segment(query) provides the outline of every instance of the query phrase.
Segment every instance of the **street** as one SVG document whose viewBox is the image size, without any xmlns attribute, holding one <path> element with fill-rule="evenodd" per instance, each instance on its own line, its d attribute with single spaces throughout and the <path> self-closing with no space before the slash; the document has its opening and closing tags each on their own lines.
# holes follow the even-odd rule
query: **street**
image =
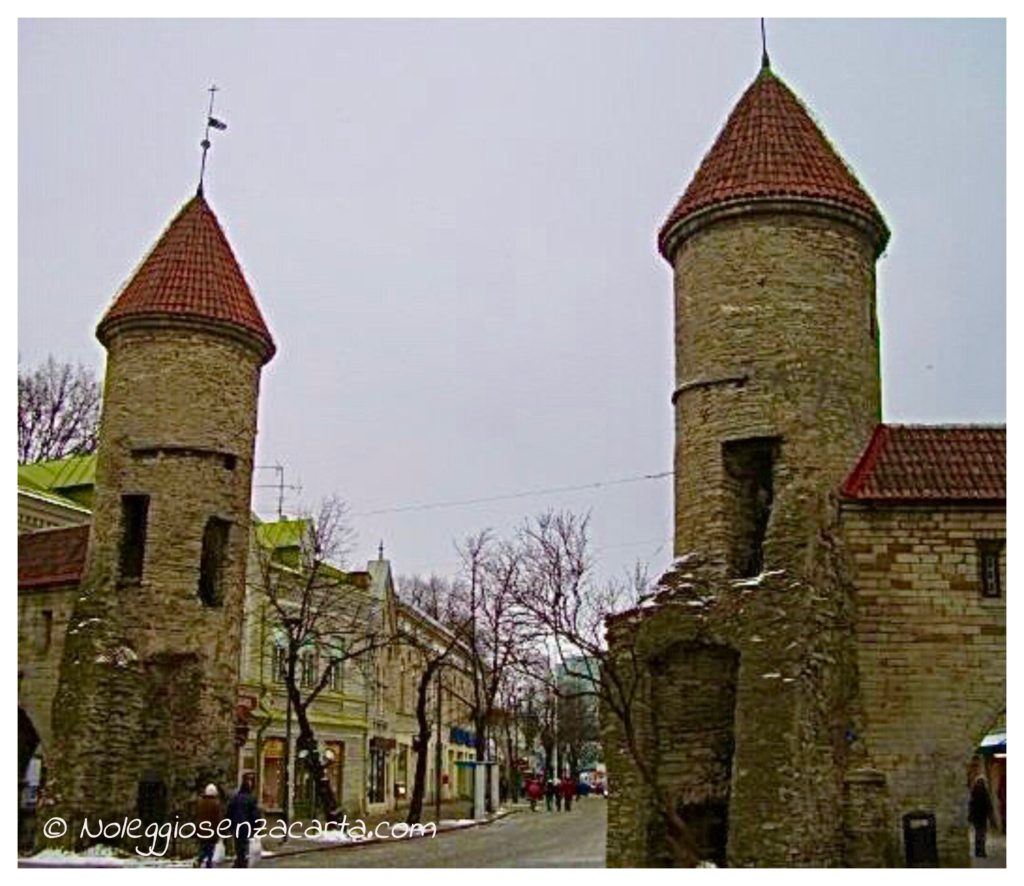
<svg viewBox="0 0 1024 886">
<path fill-rule="evenodd" d="M 338 848 L 263 859 L 259 867 L 601 867 L 605 864 L 606 801 L 595 797 L 578 802 L 571 812 L 531 812 L 526 808 L 492 824 L 441 834 L 434 838 L 399 840 L 356 848 Z"/>
</svg>

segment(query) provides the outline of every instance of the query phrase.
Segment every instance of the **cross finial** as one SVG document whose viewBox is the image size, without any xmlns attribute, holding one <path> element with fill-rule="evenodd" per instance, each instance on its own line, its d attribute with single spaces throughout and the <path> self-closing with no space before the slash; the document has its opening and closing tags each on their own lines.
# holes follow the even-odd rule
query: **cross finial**
<svg viewBox="0 0 1024 886">
<path fill-rule="evenodd" d="M 202 152 L 201 167 L 199 181 L 197 189 L 197 196 L 203 196 L 203 183 L 207 153 L 211 145 L 209 137 L 211 127 L 222 130 L 227 128 L 226 124 L 219 120 L 213 117 L 213 110 L 215 94 L 220 89 L 213 83 L 209 89 L 210 99 L 204 138 L 201 142 Z"/>
<path fill-rule="evenodd" d="M 762 43 L 762 56 L 761 65 L 762 69 L 770 68 L 770 63 L 766 43 L 765 19 L 762 17 L 760 20 Z"/>
<path fill-rule="evenodd" d="M 380 540 L 378 548 L 378 560 L 384 560 L 384 549 L 383 540 Z"/>
</svg>

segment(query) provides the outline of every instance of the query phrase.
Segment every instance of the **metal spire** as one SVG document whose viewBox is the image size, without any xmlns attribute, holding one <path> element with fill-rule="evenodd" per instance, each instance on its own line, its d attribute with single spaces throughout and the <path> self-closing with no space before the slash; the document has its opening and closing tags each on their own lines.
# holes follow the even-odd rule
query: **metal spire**
<svg viewBox="0 0 1024 886">
<path fill-rule="evenodd" d="M 766 69 L 770 68 L 770 63 L 766 43 L 765 19 L 762 17 L 760 20 L 762 43 L 762 56 L 761 65 L 762 69 Z"/>
<path fill-rule="evenodd" d="M 380 540 L 378 550 L 378 560 L 381 561 L 384 559 L 384 549 L 383 540 Z"/>
<path fill-rule="evenodd" d="M 201 167 L 199 181 L 197 189 L 197 196 L 203 196 L 203 183 L 207 153 L 211 145 L 209 137 L 211 127 L 220 130 L 227 129 L 227 125 L 213 116 L 213 109 L 215 94 L 219 89 L 214 83 L 209 89 L 210 95 L 210 99 L 205 132 L 203 140 L 201 142 L 202 152 Z"/>
</svg>

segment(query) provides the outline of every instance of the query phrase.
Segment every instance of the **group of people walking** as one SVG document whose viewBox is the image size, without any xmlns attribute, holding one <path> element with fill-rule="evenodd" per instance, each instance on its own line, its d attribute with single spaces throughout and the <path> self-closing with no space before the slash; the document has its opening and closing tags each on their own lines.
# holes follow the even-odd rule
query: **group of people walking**
<svg viewBox="0 0 1024 886">
<path fill-rule="evenodd" d="M 236 793 L 230 798 L 225 807 L 222 803 L 221 792 L 215 784 L 208 784 L 204 789 L 197 803 L 196 822 L 197 827 L 203 823 L 208 823 L 213 833 L 213 838 L 199 838 L 199 855 L 194 866 L 212 868 L 218 839 L 218 830 L 223 819 L 231 821 L 231 834 L 235 849 L 234 868 L 244 868 L 248 866 L 251 840 L 260 812 L 249 781 L 246 777 Z"/>
<path fill-rule="evenodd" d="M 547 812 L 551 812 L 555 808 L 561 812 L 564 804 L 565 811 L 571 811 L 573 799 L 577 795 L 576 781 L 567 775 L 556 782 L 554 779 L 549 779 L 545 782 L 539 777 L 533 778 L 528 781 L 526 787 L 526 794 L 530 802 L 531 811 L 536 811 L 537 804 L 541 798 L 545 799 Z"/>
</svg>

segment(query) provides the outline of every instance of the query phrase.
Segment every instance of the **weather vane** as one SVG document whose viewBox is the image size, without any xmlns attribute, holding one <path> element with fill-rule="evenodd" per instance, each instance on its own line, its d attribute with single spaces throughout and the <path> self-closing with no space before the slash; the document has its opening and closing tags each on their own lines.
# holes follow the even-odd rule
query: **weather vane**
<svg viewBox="0 0 1024 886">
<path fill-rule="evenodd" d="M 762 68 L 769 68 L 770 66 L 766 43 L 765 20 L 762 16 L 760 20 L 762 43 Z"/>
<path fill-rule="evenodd" d="M 209 108 L 207 116 L 207 120 L 204 138 L 201 142 L 202 151 L 201 168 L 197 193 L 198 197 L 203 195 L 203 183 L 207 153 L 211 145 L 209 138 L 211 127 L 218 130 L 226 130 L 227 124 L 213 116 L 213 109 L 215 94 L 220 89 L 214 84 L 209 88 L 210 96 Z"/>
</svg>

